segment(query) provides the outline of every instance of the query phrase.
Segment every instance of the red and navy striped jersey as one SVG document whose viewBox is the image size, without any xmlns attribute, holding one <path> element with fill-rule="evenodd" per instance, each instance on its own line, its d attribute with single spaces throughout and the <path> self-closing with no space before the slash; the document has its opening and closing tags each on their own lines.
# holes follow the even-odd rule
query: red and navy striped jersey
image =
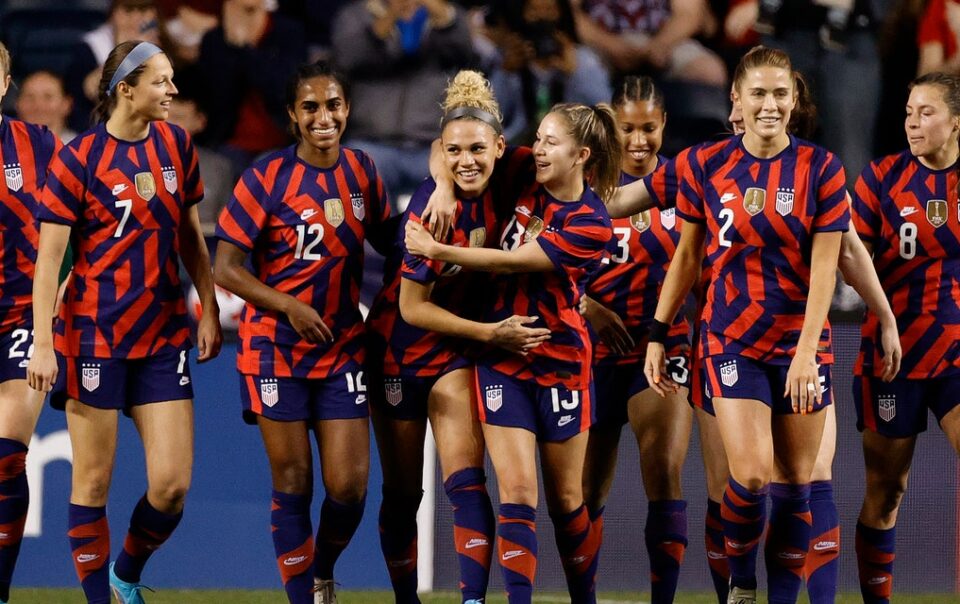
<svg viewBox="0 0 960 604">
<path fill-rule="evenodd" d="M 472 343 L 410 325 L 401 317 L 398 304 L 401 279 L 407 279 L 425 285 L 432 285 L 430 298 L 433 303 L 463 318 L 475 320 L 481 319 L 490 300 L 490 275 L 465 270 L 461 267 L 410 255 L 403 246 L 403 227 L 399 232 L 401 255 L 391 259 L 385 272 L 384 286 L 375 299 L 368 319 L 373 349 L 378 352 L 377 363 L 382 357 L 382 372 L 387 376 L 433 377 L 465 364 L 464 352 Z M 496 247 L 499 227 L 492 190 L 489 186 L 480 196 L 473 198 L 458 198 L 453 228 L 446 242 L 451 245 L 463 247 Z M 403 221 L 418 221 L 436 184 L 429 178 L 417 190 L 411 200 Z"/>
<path fill-rule="evenodd" d="M 591 375 L 592 345 L 585 321 L 579 312 L 579 304 L 589 282 L 600 268 L 602 259 L 612 251 L 613 239 L 611 221 L 602 201 L 586 184 L 580 200 L 565 202 L 554 199 L 543 187 L 532 183 L 517 199 L 514 215 L 507 224 L 501 236 L 501 246 L 508 250 L 535 240 L 554 264 L 554 271 L 499 276 L 497 296 L 490 318 L 498 322 L 513 315 L 540 317 L 531 327 L 547 327 L 551 332 L 551 339 L 535 348 L 525 357 L 500 350 L 492 350 L 484 361 L 498 371 L 522 379 L 532 380 L 544 387 L 560 386 L 577 390 L 588 388 Z"/>
<path fill-rule="evenodd" d="M 738 354 L 772 364 L 790 364 L 802 328 L 809 288 L 812 241 L 815 233 L 847 230 L 850 214 L 844 187 L 844 171 L 838 159 L 825 149 L 791 136 L 789 146 L 773 158 L 759 159 L 747 154 L 740 135 L 726 140 L 697 147 L 677 169 L 682 179 L 678 196 L 677 212 L 684 220 L 706 225 L 705 249 L 711 273 L 703 317 L 704 325 L 702 341 L 704 358 L 718 354 Z M 829 324 L 822 330 L 817 355 L 819 363 L 832 363 Z"/>
<path fill-rule="evenodd" d="M 603 340 L 595 339 L 594 362 L 635 363 L 645 355 L 649 329 L 653 319 L 662 285 L 679 239 L 679 231 L 674 208 L 664 210 L 650 209 L 626 218 L 613 219 L 612 223 L 616 249 L 589 286 L 588 295 L 619 316 L 630 333 L 636 345 L 633 351 L 625 356 L 616 355 Z M 689 346 L 688 326 L 683 313 L 679 313 L 670 330 L 666 347 L 671 354 Z M 620 186 L 636 181 L 636 177 L 622 172 Z M 658 157 L 658 165 L 667 163 L 664 157 Z"/>
<path fill-rule="evenodd" d="M 36 216 L 50 161 L 62 145 L 46 127 L 30 124 L 4 116 L 0 122 L 0 146 L 5 180 L 0 188 L 0 330 L 5 332 L 15 327 L 31 328 L 32 324 L 32 291 L 39 236 Z"/>
<path fill-rule="evenodd" d="M 682 150 L 674 159 L 659 161 L 654 171 L 642 178 L 643 181 L 654 207 L 660 210 L 677 207 L 677 196 L 682 178 L 678 172 L 678 167 L 682 168 L 689 165 L 689 155 L 699 147 L 709 143 L 702 143 Z"/>
<path fill-rule="evenodd" d="M 253 274 L 269 287 L 292 296 L 314 308 L 335 335 L 332 344 L 310 344 L 299 335 L 283 313 L 246 304 L 239 325 L 240 345 L 237 364 L 241 374 L 305 378 L 324 378 L 347 371 L 363 360 L 364 328 L 359 306 L 365 240 L 377 241 L 391 211 L 382 182 L 370 157 L 361 151 L 343 148 L 335 165 L 327 169 L 316 168 L 299 159 L 295 145 L 272 153 L 244 171 L 219 219 L 215 236 L 252 254 Z"/>
<path fill-rule="evenodd" d="M 140 358 L 190 345 L 186 306 L 179 276 L 178 229 L 189 207 L 204 198 L 196 151 L 188 134 L 177 126 L 161 121 L 151 122 L 147 138 L 134 142 L 119 140 L 108 133 L 104 124 L 97 125 L 62 148 L 51 163 L 38 215 L 40 221 L 72 226 L 75 273 L 65 296 L 56 328 L 55 348 L 63 355 L 108 358 Z"/>
<path fill-rule="evenodd" d="M 903 354 L 900 377 L 919 379 L 960 374 L 960 205 L 957 192 L 958 178 L 957 165 L 941 170 L 930 170 L 907 150 L 874 161 L 864 169 L 857 182 L 853 199 L 854 225 L 860 237 L 873 248 L 875 267 L 898 324 Z M 861 351 L 856 370 L 861 374 L 873 375 L 874 368 L 881 368 L 880 331 L 876 315 L 868 311 L 862 329 Z"/>
</svg>

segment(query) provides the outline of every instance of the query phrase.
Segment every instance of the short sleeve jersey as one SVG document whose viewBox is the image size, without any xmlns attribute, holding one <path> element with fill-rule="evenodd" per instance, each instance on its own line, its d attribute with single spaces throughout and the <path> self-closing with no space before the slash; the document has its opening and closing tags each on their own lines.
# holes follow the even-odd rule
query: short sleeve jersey
<svg viewBox="0 0 960 604">
<path fill-rule="evenodd" d="M 626 218 L 613 219 L 612 224 L 616 248 L 589 286 L 588 293 L 592 298 L 618 315 L 630 333 L 636 345 L 629 354 L 622 356 L 615 354 L 603 340 L 595 341 L 594 362 L 625 364 L 635 363 L 644 356 L 648 335 L 666 273 L 679 241 L 679 231 L 674 208 L 661 210 L 654 208 Z M 689 330 L 685 319 L 680 313 L 669 331 L 666 347 L 669 353 L 676 353 L 689 345 Z M 636 181 L 636 177 L 622 172 L 620 186 Z M 659 157 L 659 165 L 666 163 L 665 158 Z"/>
<path fill-rule="evenodd" d="M 334 335 L 333 343 L 313 344 L 300 337 L 284 313 L 246 304 L 239 325 L 240 346 L 237 363 L 240 374 L 281 377 L 324 378 L 354 370 L 363 360 L 364 326 L 359 306 L 364 254 L 364 242 L 368 235 L 381 227 L 391 213 L 384 186 L 370 157 L 358 150 L 342 148 L 336 163 L 328 169 L 315 168 L 298 158 L 295 145 L 273 153 L 244 171 L 219 219 L 215 236 L 252 254 L 253 273 L 261 282 L 314 308 Z"/>
<path fill-rule="evenodd" d="M 374 303 L 368 321 L 378 352 L 383 352 L 382 371 L 388 376 L 432 377 L 441 375 L 464 360 L 464 352 L 473 343 L 413 326 L 402 319 L 399 308 L 399 290 L 403 279 L 432 287 L 430 295 L 431 302 L 463 318 L 479 320 L 485 310 L 483 302 L 489 302 L 489 275 L 463 270 L 459 265 L 449 265 L 409 254 L 402 245 L 403 233 L 401 228 L 399 235 L 402 257 L 385 276 L 385 284 Z M 498 224 L 492 191 L 489 187 L 480 195 L 474 198 L 458 197 L 454 223 L 446 243 L 460 247 L 493 247 L 497 245 Z M 404 222 L 408 220 L 418 222 L 436 185 L 431 178 L 420 186 L 411 199 Z"/>
<path fill-rule="evenodd" d="M 844 171 L 838 159 L 831 153 L 811 143 L 790 136 L 788 147 L 768 160 L 753 157 L 744 149 L 741 135 L 719 142 L 702 146 L 687 155 L 686 164 L 677 166 L 681 179 L 676 213 L 684 220 L 706 226 L 705 247 L 711 274 L 703 316 L 702 344 L 704 357 L 720 354 L 737 354 L 771 364 L 789 365 L 803 325 L 810 281 L 812 240 L 815 233 L 847 230 L 851 213 L 845 196 Z M 828 324 L 821 332 L 817 353 L 818 363 L 833 363 Z"/>
<path fill-rule="evenodd" d="M 958 183 L 957 164 L 942 170 L 930 170 L 907 150 L 874 161 L 864 169 L 856 184 L 853 202 L 853 220 L 859 236 L 873 248 L 875 267 L 898 324 L 903 355 L 900 375 L 912 379 L 960 375 L 960 205 L 957 192 Z M 871 375 L 882 367 L 879 323 L 875 314 L 868 312 L 862 327 L 861 351 L 855 371 L 862 375 Z"/>
<path fill-rule="evenodd" d="M 555 267 L 552 271 L 501 276 L 497 279 L 498 291 L 490 319 L 499 321 L 513 315 L 539 317 L 532 327 L 545 327 L 551 331 L 551 338 L 534 349 L 525 357 L 499 350 L 491 351 L 484 362 L 497 370 L 520 379 L 531 380 L 544 387 L 562 387 L 579 390 L 590 386 L 592 346 L 585 322 L 579 311 L 579 304 L 588 284 L 600 268 L 603 258 L 611 252 L 613 236 L 610 218 L 602 201 L 586 184 L 580 200 L 566 201 L 555 200 L 543 187 L 532 183 L 518 198 L 514 215 L 507 223 L 501 237 L 501 246 L 508 250 L 533 242 L 541 247 Z"/>
<path fill-rule="evenodd" d="M 111 136 L 103 123 L 82 134 L 61 149 L 51 163 L 38 215 L 40 221 L 71 226 L 75 262 L 72 280 L 65 295 L 55 333 L 55 347 L 62 355 L 107 358 L 142 358 L 170 349 L 180 349 L 190 346 L 186 306 L 179 277 L 178 232 L 190 206 L 202 201 L 203 191 L 196 151 L 188 134 L 175 125 L 160 121 L 151 123 L 147 138 L 132 143 Z"/>
<path fill-rule="evenodd" d="M 50 161 L 61 145 L 56 137 L 46 128 L 3 116 L 0 122 L 0 153 L 2 157 L 4 180 L 0 187 L 0 271 L 0 333 L 19 328 L 32 328 L 32 290 L 39 237 L 36 216 Z"/>
</svg>

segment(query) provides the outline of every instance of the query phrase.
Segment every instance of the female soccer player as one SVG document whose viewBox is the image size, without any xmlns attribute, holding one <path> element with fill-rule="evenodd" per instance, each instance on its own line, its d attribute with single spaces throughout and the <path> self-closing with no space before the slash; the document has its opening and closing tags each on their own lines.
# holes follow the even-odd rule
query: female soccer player
<svg viewBox="0 0 960 604">
<path fill-rule="evenodd" d="M 855 371 L 854 392 L 866 466 L 866 488 L 855 534 L 862 597 L 866 603 L 888 603 L 892 595 L 896 520 L 901 499 L 905 491 L 917 436 L 926 429 L 929 409 L 955 449 L 960 453 L 960 413 L 955 393 L 960 384 L 960 315 L 955 285 L 960 276 L 960 222 L 957 217 L 958 199 L 958 132 L 960 128 L 960 78 L 937 72 L 919 77 L 911 83 L 904 127 L 910 149 L 876 160 L 864 169 L 856 184 L 853 207 L 855 229 L 872 252 L 876 269 L 894 311 L 905 350 L 902 371 L 889 384 L 880 379 L 880 356 L 885 350 L 878 337 L 878 318 L 872 313 L 867 314 L 862 329 L 861 349 Z"/>
<path fill-rule="evenodd" d="M 205 310 L 197 331 L 199 362 L 218 355 L 221 337 L 210 264 L 195 205 L 204 197 L 196 153 L 188 134 L 164 121 L 176 89 L 169 60 L 159 48 L 147 42 L 123 42 L 110 53 L 104 68 L 94 126 L 61 150 L 51 164 L 38 215 L 41 227 L 33 300 L 35 319 L 35 351 L 28 367 L 29 385 L 40 392 L 52 391 L 52 406 L 66 410 L 73 455 L 73 477 L 69 513 L 69 535 L 75 566 L 88 602 L 107 604 L 111 587 L 120 603 L 142 603 L 140 577 L 149 556 L 170 536 L 180 520 L 192 468 L 192 389 L 187 356 L 190 343 L 185 301 L 177 272 L 180 255 L 198 290 Z M 134 511 L 122 552 L 107 570 L 110 553 L 106 506 L 117 442 L 117 423 L 119 410 L 132 417 L 144 444 L 148 487 Z M 53 315 L 58 271 L 69 239 L 74 242 L 75 264 L 53 335 Z"/>
<path fill-rule="evenodd" d="M 324 604 L 334 603 L 334 565 L 355 532 L 363 513 L 369 464 L 368 401 L 363 367 L 364 327 L 358 304 L 366 238 L 383 250 L 383 230 L 390 211 L 383 184 L 369 155 L 339 145 L 349 114 L 349 90 L 343 78 L 323 62 L 301 66 L 287 91 L 288 112 L 298 143 L 259 160 L 244 172 L 219 219 L 215 277 L 220 285 L 248 301 L 238 329 L 241 342 L 238 358 L 244 419 L 259 426 L 272 473 L 271 526 L 277 562 L 289 601 L 295 604 L 313 602 L 313 591 Z M 311 430 L 315 432 L 326 496 L 322 505 L 316 542 L 312 534 L 310 511 L 313 492 Z M 253 273 L 243 264 L 252 253 Z"/>
<path fill-rule="evenodd" d="M 833 154 L 788 134 L 786 128 L 795 104 L 796 88 L 789 58 L 780 51 L 758 47 L 743 56 L 734 76 L 735 101 L 741 106 L 746 133 L 691 152 L 689 174 L 684 175 L 678 198 L 678 213 L 686 220 L 676 255 L 668 272 L 650 336 L 644 371 L 654 389 L 661 393 L 678 388 L 664 371 L 664 344 L 669 325 L 698 274 L 706 251 L 712 276 L 704 309 L 702 343 L 704 363 L 731 475 L 724 498 L 722 511 L 726 549 L 731 571 L 731 601 L 755 602 L 757 545 L 764 526 L 766 494 L 770 492 L 773 502 L 766 554 L 771 602 L 795 602 L 798 595 L 812 529 L 803 516 L 809 516 L 810 478 L 823 435 L 823 406 L 830 404 L 829 365 L 832 361 L 826 318 L 835 279 L 841 234 L 848 226 L 849 208 L 845 198 L 843 168 Z M 783 481 L 771 484 L 776 460 Z"/>
<path fill-rule="evenodd" d="M 460 564 L 460 586 L 464 602 L 479 603 L 485 598 L 494 539 L 495 521 L 483 470 L 484 444 L 473 393 L 473 360 L 465 354 L 470 340 L 497 345 L 521 355 L 549 336 L 548 329 L 524 327 L 534 318 L 513 316 L 495 323 L 481 323 L 490 278 L 463 270 L 458 266 L 407 254 L 393 260 L 384 286 L 373 305 L 369 319 L 373 351 L 369 362 L 374 425 L 384 478 L 380 523 L 381 543 L 398 602 L 416 602 L 416 515 L 422 494 L 423 448 L 427 418 L 433 430 L 446 492 L 453 507 L 455 544 Z M 476 71 L 460 71 L 447 88 L 440 141 L 445 169 L 453 175 L 458 207 L 448 244 L 487 248 L 498 244 L 498 206 L 506 206 L 504 194 L 495 199 L 491 178 L 505 147 L 498 106 L 488 82 Z M 428 179 L 413 196 L 406 218 L 416 223 L 436 183 Z"/>
<path fill-rule="evenodd" d="M 662 211 L 653 209 L 612 221 L 617 249 L 589 287 L 583 314 L 600 337 L 594 349 L 594 373 L 597 419 L 590 431 L 584 471 L 584 496 L 593 521 L 602 520 L 603 507 L 613 482 L 622 425 L 629 421 L 639 448 L 643 484 L 649 503 L 644 534 L 651 568 L 652 603 L 672 602 L 686 542 L 686 502 L 682 500 L 681 474 L 688 446 L 693 414 L 686 400 L 689 371 L 689 329 L 685 317 L 679 316 L 669 331 L 668 364 L 675 381 L 684 386 L 662 398 L 650 389 L 641 371 L 646 338 L 660 288 L 680 236 L 673 208 Z M 612 100 L 623 139 L 621 186 L 651 174 L 665 159 L 658 155 L 666 122 L 663 96 L 648 77 L 627 77 Z"/>
<path fill-rule="evenodd" d="M 590 365 L 592 348 L 584 321 L 577 308 L 592 275 L 596 272 L 613 235 L 601 198 L 610 195 L 618 182 L 621 152 L 614 115 L 609 108 L 558 104 L 541 122 L 533 150 L 535 181 L 522 194 L 500 241 L 505 250 L 458 247 L 436 242 L 421 225 L 408 221 L 405 241 L 409 253 L 475 270 L 513 274 L 497 279 L 497 296 L 491 316 L 495 321 L 514 315 L 539 317 L 533 325 L 547 327 L 552 337 L 524 355 L 491 350 L 477 362 L 478 407 L 484 436 L 497 475 L 501 503 L 498 522 L 498 551 L 510 602 L 530 602 L 536 565 L 535 511 L 538 495 L 536 461 L 539 448 L 547 501 L 573 603 L 594 599 L 595 557 L 599 541 L 583 501 L 582 473 L 588 433 L 594 415 Z M 597 194 L 585 184 L 585 175 L 593 174 Z"/>
<path fill-rule="evenodd" d="M 27 387 L 26 366 L 33 347 L 33 320 L 31 296 L 39 235 L 34 220 L 50 160 L 60 148 L 59 140 L 44 127 L 27 123 L 0 115 L 0 152 L 3 158 L 5 185 L 0 191 L 0 230 L 3 242 L 0 248 L 0 263 L 5 277 L 0 285 L 0 348 L 3 352 L 0 367 L 0 496 L 0 525 L 6 527 L 0 537 L 0 602 L 7 602 L 13 573 L 21 545 L 29 500 L 25 462 L 29 444 L 42 407 L 43 394 Z M 5 46 L 0 42 L 0 101 L 5 95 L 11 81 L 10 75 L 11 57 Z"/>
</svg>

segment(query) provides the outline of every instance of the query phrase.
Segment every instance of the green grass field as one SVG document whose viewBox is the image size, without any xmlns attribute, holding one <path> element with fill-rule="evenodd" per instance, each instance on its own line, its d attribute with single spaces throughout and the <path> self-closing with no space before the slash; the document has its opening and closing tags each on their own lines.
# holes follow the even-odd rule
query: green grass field
<svg viewBox="0 0 960 604">
<path fill-rule="evenodd" d="M 281 591 L 248 591 L 228 590 L 206 591 L 183 591 L 165 590 L 154 594 L 146 593 L 147 604 L 280 604 L 286 601 Z M 54 589 L 14 589 L 11 594 L 11 604 L 80 604 L 83 600 L 79 590 Z M 337 594 L 340 604 L 391 604 L 392 594 L 380 591 L 345 591 Z M 950 594 L 897 594 L 894 601 L 898 604 L 935 604 L 960 603 L 960 595 Z M 629 603 L 639 604 L 650 601 L 647 593 L 614 593 L 601 593 L 598 604 Z M 677 596 L 676 604 L 716 604 L 715 595 L 708 593 L 684 593 Z M 459 595 L 449 592 L 439 592 L 421 596 L 422 604 L 460 604 Z M 562 594 L 535 594 L 533 602 L 541 604 L 564 604 L 570 601 Z M 859 594 L 848 593 L 838 597 L 837 604 L 853 604 L 862 602 Z M 507 601 L 501 595 L 488 598 L 488 604 L 502 604 Z M 801 595 L 800 604 L 807 603 L 806 597 Z"/>
</svg>

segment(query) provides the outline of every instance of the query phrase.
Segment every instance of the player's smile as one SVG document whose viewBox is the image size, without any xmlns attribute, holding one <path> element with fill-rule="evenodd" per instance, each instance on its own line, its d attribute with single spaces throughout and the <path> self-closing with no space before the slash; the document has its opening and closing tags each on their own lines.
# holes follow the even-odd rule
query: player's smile
<svg viewBox="0 0 960 604">
<path fill-rule="evenodd" d="M 490 125 L 474 119 L 460 119 L 449 122 L 444 128 L 441 140 L 447 164 L 453 172 L 456 185 L 462 192 L 469 196 L 476 196 L 485 189 L 492 174 L 496 160 L 503 154 L 505 144 L 502 136 L 498 136 Z"/>
</svg>

